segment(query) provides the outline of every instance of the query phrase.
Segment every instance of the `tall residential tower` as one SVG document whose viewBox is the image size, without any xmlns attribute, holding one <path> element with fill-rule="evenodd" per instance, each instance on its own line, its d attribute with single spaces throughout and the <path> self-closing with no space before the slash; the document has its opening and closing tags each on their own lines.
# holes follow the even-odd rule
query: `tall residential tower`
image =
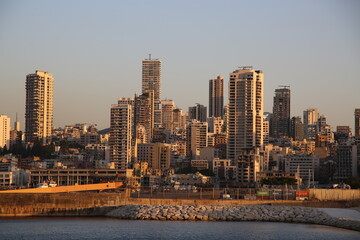
<svg viewBox="0 0 360 240">
<path fill-rule="evenodd" d="M 241 67 L 241 68 L 231 73 L 230 72 L 229 91 L 229 100 L 227 121 L 227 136 L 228 140 L 227 149 L 227 158 L 233 160 L 237 160 L 239 156 L 243 151 L 245 149 L 252 149 L 262 147 L 263 143 L 263 90 L 264 86 L 263 72 L 260 70 L 253 70 L 252 67 Z"/>
<path fill-rule="evenodd" d="M 42 71 L 37 71 L 34 73 L 26 76 L 26 100 L 25 123 L 25 138 L 26 142 L 34 142 L 39 141 L 45 144 L 50 142 L 53 126 L 53 89 L 54 79 L 51 73 L 46 72 Z"/>
<path fill-rule="evenodd" d="M 142 91 L 143 93 L 147 91 L 152 90 L 154 91 L 154 117 L 155 125 L 160 125 L 161 123 L 161 113 L 160 108 L 161 100 L 161 61 L 157 59 L 151 59 L 151 54 L 148 59 L 142 61 Z"/>
<path fill-rule="evenodd" d="M 215 79 L 210 79 L 209 82 L 209 117 L 219 117 L 223 118 L 224 112 L 224 99 L 223 86 L 223 82 L 224 78 L 221 76 L 217 76 L 217 78 Z"/>
<path fill-rule="evenodd" d="M 290 136 L 290 90 L 287 86 L 283 86 L 285 87 L 279 89 L 275 89 L 275 93 L 273 105 L 273 116 L 271 122 L 271 136 L 275 138 L 280 138 L 286 136 Z"/>
</svg>

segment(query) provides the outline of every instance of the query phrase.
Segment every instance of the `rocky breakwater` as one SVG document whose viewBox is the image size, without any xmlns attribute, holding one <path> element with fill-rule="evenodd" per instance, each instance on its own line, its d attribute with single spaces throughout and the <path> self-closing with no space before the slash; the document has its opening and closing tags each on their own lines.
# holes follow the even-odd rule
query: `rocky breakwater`
<svg viewBox="0 0 360 240">
<path fill-rule="evenodd" d="M 118 208 L 108 213 L 107 216 L 121 219 L 144 220 L 170 220 L 174 221 L 178 220 L 199 221 L 260 221 L 277 222 L 300 223 L 305 223 L 325 225 L 360 231 L 360 221 L 338 218 L 330 216 L 326 213 L 316 208 L 280 206 L 257 205 L 235 206 L 193 205 L 127 205 Z"/>
</svg>

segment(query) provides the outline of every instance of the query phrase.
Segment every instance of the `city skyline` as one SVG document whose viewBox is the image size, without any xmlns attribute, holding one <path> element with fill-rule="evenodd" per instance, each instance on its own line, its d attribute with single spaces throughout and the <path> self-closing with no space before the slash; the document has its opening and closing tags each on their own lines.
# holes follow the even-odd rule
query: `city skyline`
<svg viewBox="0 0 360 240">
<path fill-rule="evenodd" d="M 302 116 L 303 111 L 309 108 L 318 108 L 320 114 L 326 115 L 328 123 L 334 128 L 338 125 L 347 125 L 354 131 L 354 109 L 358 108 L 360 83 L 354 70 L 360 65 L 359 48 L 360 31 L 356 28 L 359 17 L 355 14 L 360 5 L 354 1 L 346 1 L 342 4 L 336 1 L 320 1 L 316 3 L 305 1 L 301 3 L 276 1 L 281 8 L 272 7 L 263 0 L 249 4 L 249 13 L 243 15 L 230 15 L 240 3 L 228 1 L 223 4 L 211 2 L 200 11 L 195 11 L 202 3 L 174 4 L 178 7 L 176 11 L 167 3 L 159 1 L 150 6 L 145 2 L 139 2 L 140 6 L 147 6 L 155 14 L 145 17 L 143 8 L 136 16 L 130 16 L 137 8 L 131 3 L 111 3 L 114 9 L 121 9 L 122 17 L 106 17 L 101 20 L 86 22 L 98 5 L 93 2 L 86 4 L 74 3 L 67 13 L 68 20 L 60 14 L 71 4 L 41 3 L 52 10 L 47 22 L 36 16 L 29 17 L 28 6 L 32 9 L 38 7 L 40 3 L 2 3 L 2 22 L 0 26 L 4 33 L 0 40 L 1 52 L 0 63 L 3 67 L 0 77 L 4 87 L 0 99 L 0 113 L 10 117 L 13 123 L 18 112 L 22 131 L 25 127 L 25 75 L 37 70 L 46 71 L 54 74 L 54 124 L 57 128 L 76 123 L 95 123 L 102 129 L 110 126 L 109 109 L 118 97 L 133 96 L 134 92 L 141 94 L 141 62 L 150 52 L 155 59 L 162 60 L 162 99 L 173 99 L 176 105 L 185 111 L 197 102 L 208 107 L 208 81 L 219 75 L 224 76 L 225 105 L 228 101 L 228 91 L 229 73 L 239 66 L 249 64 L 263 71 L 266 80 L 264 90 L 264 111 L 272 112 L 273 94 L 278 85 L 289 85 L 292 93 L 291 116 Z M 239 26 L 238 32 L 242 32 L 240 23 L 243 19 L 245 29 L 254 36 L 245 41 L 237 31 L 233 32 L 234 37 L 228 37 L 229 29 Z M 109 5 L 101 5 L 98 15 L 102 16 L 108 11 L 113 11 Z M 257 20 L 250 22 L 244 20 L 255 13 L 256 8 L 260 13 Z M 140 25 L 147 21 L 159 27 L 148 30 Z M 43 38 L 36 36 L 36 29 L 46 29 L 47 35 Z M 118 23 L 119 28 L 102 28 L 112 22 Z M 175 39 L 185 34 L 192 34 L 190 38 Z M 188 18 L 183 20 L 181 12 L 188 12 Z M 134 46 L 125 49 L 129 41 L 134 41 Z M 134 24 L 128 27 L 123 23 L 134 20 Z M 137 27 L 145 32 L 140 34 L 133 31 Z M 217 16 L 222 18 L 208 19 L 207 15 Z M 307 19 L 297 19 L 306 12 Z M 128 40 L 116 38 L 127 34 Z M 65 21 L 73 21 L 74 26 L 67 25 Z M 79 16 L 74 13 L 84 6 L 84 11 L 79 11 Z M 273 15 L 269 22 L 265 21 L 269 14 Z M 146 39 L 146 34 L 153 36 L 153 40 Z M 168 23 L 161 23 L 165 18 L 169 19 Z M 216 9 L 227 10 L 222 14 Z M 101 30 L 99 35 L 94 36 L 97 30 Z M 268 12 L 264 11 L 267 7 L 271 7 Z M 24 33 L 27 39 L 20 38 Z M 277 12 L 283 16 L 276 17 Z M 82 33 L 76 33 L 80 28 Z M 89 35 L 94 37 L 88 40 Z"/>
</svg>

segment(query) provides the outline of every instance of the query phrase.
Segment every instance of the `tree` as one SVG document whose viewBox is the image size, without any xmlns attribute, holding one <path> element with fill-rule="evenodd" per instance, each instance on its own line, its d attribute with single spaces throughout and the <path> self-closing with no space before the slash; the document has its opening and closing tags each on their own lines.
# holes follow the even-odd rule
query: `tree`
<svg viewBox="0 0 360 240">
<path fill-rule="evenodd" d="M 345 183 L 351 186 L 352 189 L 359 189 L 360 187 L 360 178 L 358 177 L 349 177 L 349 178 L 345 180 Z"/>
</svg>

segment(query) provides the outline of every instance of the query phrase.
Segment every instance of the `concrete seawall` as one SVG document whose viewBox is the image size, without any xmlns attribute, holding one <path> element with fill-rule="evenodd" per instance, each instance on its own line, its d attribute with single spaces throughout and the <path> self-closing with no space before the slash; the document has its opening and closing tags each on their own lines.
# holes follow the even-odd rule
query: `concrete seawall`
<svg viewBox="0 0 360 240">
<path fill-rule="evenodd" d="M 223 200 L 164 199 L 134 198 L 128 198 L 126 192 L 120 193 L 68 193 L 46 194 L 0 194 L 0 216 L 7 216 L 11 217 L 18 216 L 103 216 L 110 211 L 120 206 L 127 205 L 212 205 L 246 205 L 267 204 L 277 206 L 285 205 L 290 206 L 315 207 L 322 208 L 336 208 L 355 207 L 360 206 L 360 200 L 346 201 L 284 201 L 282 200 L 272 201 Z"/>
</svg>

